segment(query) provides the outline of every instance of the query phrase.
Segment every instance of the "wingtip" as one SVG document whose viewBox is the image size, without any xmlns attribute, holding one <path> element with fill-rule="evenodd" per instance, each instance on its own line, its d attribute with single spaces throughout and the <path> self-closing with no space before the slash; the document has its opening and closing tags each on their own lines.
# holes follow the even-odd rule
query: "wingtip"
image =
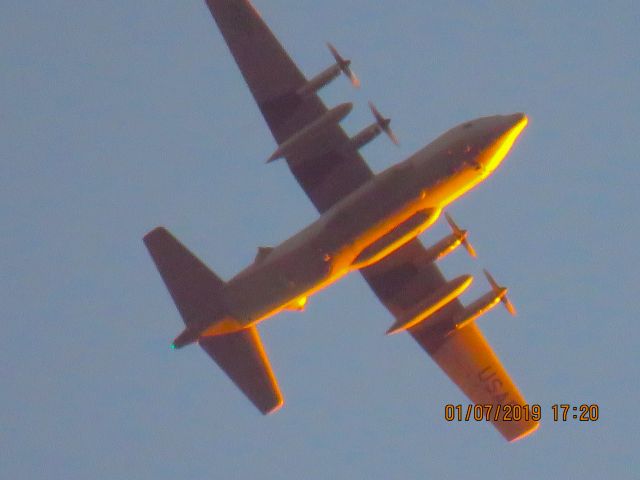
<svg viewBox="0 0 640 480">
<path fill-rule="evenodd" d="M 524 431 L 515 437 L 508 439 L 508 442 L 512 444 L 517 442 L 531 435 L 536 432 L 539 428 L 540 427 L 540 423 L 539 422 L 535 422 L 530 429 Z"/>
<path fill-rule="evenodd" d="M 165 232 L 167 231 L 165 227 L 163 226 L 157 226 L 145 234 L 143 238 L 147 239 L 146 238 L 156 235 L 161 232 Z"/>
<path fill-rule="evenodd" d="M 284 397 L 280 396 L 277 401 L 274 405 L 262 410 L 262 414 L 266 416 L 271 415 L 279 411 L 284 405 Z"/>
<path fill-rule="evenodd" d="M 150 246 L 154 239 L 158 238 L 162 236 L 163 237 L 169 234 L 169 231 L 163 226 L 159 226 L 146 233 L 143 237 L 143 241 L 146 246 Z"/>
</svg>

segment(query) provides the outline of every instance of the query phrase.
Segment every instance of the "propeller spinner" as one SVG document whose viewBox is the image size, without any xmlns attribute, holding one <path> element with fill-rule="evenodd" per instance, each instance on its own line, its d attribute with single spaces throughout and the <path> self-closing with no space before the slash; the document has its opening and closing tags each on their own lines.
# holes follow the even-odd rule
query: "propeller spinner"
<svg viewBox="0 0 640 480">
<path fill-rule="evenodd" d="M 331 43 L 327 42 L 327 46 L 341 70 L 349 79 L 354 87 L 359 88 L 360 86 L 360 81 L 350 67 L 351 61 L 343 58 L 336 49 Z"/>
<path fill-rule="evenodd" d="M 483 271 L 494 292 L 500 299 L 503 304 L 509 313 L 513 316 L 517 315 L 516 309 L 506 296 L 508 289 L 505 287 L 498 285 L 494 278 L 490 274 L 485 268 Z"/>
<path fill-rule="evenodd" d="M 460 241 L 471 257 L 476 258 L 477 256 L 476 251 L 468 240 L 468 231 L 466 230 L 460 229 L 449 214 L 445 212 L 445 217 L 449 225 L 453 232 Z"/>
<path fill-rule="evenodd" d="M 391 129 L 390 126 L 391 118 L 386 118 L 382 115 L 371 101 L 369 101 L 369 106 L 377 124 L 380 128 L 390 139 L 397 147 L 399 145 L 399 141 L 397 137 Z"/>
</svg>

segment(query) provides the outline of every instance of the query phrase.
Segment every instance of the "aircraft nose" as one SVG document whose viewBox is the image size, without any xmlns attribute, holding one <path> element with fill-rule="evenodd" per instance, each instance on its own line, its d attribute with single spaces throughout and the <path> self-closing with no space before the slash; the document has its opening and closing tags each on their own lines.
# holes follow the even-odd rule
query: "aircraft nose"
<svg viewBox="0 0 640 480">
<path fill-rule="evenodd" d="M 524 113 L 521 112 L 503 116 L 503 124 L 492 143 L 483 156 L 482 162 L 488 172 L 493 171 L 500 163 L 508 153 L 516 139 L 528 124 L 528 118 Z"/>
<path fill-rule="evenodd" d="M 528 118 L 526 116 L 523 112 L 519 112 L 509 115 L 506 116 L 511 124 L 515 126 L 517 124 L 521 121 Z"/>
<path fill-rule="evenodd" d="M 503 142 L 510 141 L 510 143 L 508 143 L 507 150 L 510 148 L 515 140 L 520 134 L 528 124 L 528 117 L 524 113 L 520 112 L 511 115 L 507 115 L 507 128 L 499 140 Z"/>
</svg>

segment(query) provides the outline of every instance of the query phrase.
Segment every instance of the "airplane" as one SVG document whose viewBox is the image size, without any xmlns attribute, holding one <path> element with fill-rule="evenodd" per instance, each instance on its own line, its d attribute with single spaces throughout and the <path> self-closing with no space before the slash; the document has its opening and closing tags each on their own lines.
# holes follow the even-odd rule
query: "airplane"
<svg viewBox="0 0 640 480">
<path fill-rule="evenodd" d="M 447 281 L 435 263 L 461 245 L 474 257 L 475 253 L 464 231 L 445 213 L 453 233 L 427 248 L 416 238 L 436 221 L 447 206 L 487 178 L 497 168 L 529 121 L 524 113 L 483 117 L 455 126 L 400 163 L 374 175 L 358 150 L 383 132 L 398 143 L 387 119 L 370 103 L 374 122 L 351 138 L 338 123 L 353 109 L 350 102 L 328 109 L 318 95 L 318 91 L 342 73 L 356 86 L 360 84 L 347 61 L 329 44 L 335 63 L 308 81 L 248 0 L 205 0 L 278 146 L 266 162 L 283 158 L 320 215 L 314 222 L 277 246 L 259 248 L 253 263 L 225 282 L 174 237 L 165 227 L 157 227 L 144 236 L 145 244 L 186 326 L 171 345 L 176 349 L 197 342 L 263 414 L 276 412 L 284 401 L 256 325 L 284 310 L 302 310 L 310 296 L 353 271 L 358 271 L 396 320 L 386 333 L 408 332 L 475 405 L 526 405 L 525 401 L 474 321 L 501 301 L 511 314 L 516 313 L 503 288 L 485 271 L 492 290 L 465 307 L 458 298 L 473 281 L 469 274 Z M 537 429 L 538 423 L 530 418 L 508 419 L 503 412 L 489 419 L 508 442 L 523 438 Z"/>
</svg>

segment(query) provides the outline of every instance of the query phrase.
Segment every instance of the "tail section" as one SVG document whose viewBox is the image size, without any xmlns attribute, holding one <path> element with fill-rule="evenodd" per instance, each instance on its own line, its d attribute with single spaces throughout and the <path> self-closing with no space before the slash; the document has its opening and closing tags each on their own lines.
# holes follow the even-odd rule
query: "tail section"
<svg viewBox="0 0 640 480">
<path fill-rule="evenodd" d="M 199 343 L 205 352 L 224 370 L 227 375 L 257 408 L 265 415 L 276 411 L 283 405 L 283 399 L 256 327 L 252 326 L 239 332 L 222 335 L 200 338 Z"/>
<path fill-rule="evenodd" d="M 210 336 L 211 324 L 223 325 L 226 320 L 233 320 L 224 309 L 223 292 L 224 282 L 185 247 L 166 228 L 158 227 L 144 236 L 144 242 L 152 257 L 187 327 L 174 341 L 172 348 L 178 348 L 197 341 L 205 351 L 259 410 L 264 414 L 272 413 L 282 406 L 283 399 L 256 327 L 252 326 L 227 333 Z"/>
<path fill-rule="evenodd" d="M 187 328 L 174 341 L 173 348 L 179 348 L 197 340 L 200 335 L 211 323 L 225 315 L 222 298 L 223 281 L 174 237 L 170 232 L 163 227 L 158 227 L 147 234 L 144 238 L 144 242 L 152 257 L 167 288 Z"/>
</svg>

